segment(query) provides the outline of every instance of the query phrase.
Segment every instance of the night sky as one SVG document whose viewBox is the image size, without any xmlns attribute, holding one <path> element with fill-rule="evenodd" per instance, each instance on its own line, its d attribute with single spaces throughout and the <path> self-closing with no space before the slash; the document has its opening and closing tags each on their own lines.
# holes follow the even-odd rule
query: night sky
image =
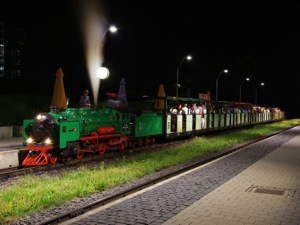
<svg viewBox="0 0 300 225">
<path fill-rule="evenodd" d="M 104 52 L 104 64 L 110 71 L 110 78 L 101 83 L 100 96 L 107 92 L 117 92 L 121 78 L 125 79 L 128 92 L 137 95 L 156 95 L 160 83 L 164 84 L 167 95 L 175 95 L 176 71 L 183 57 L 189 54 L 193 57 L 192 61 L 184 61 L 181 65 L 179 70 L 180 96 L 185 96 L 189 88 L 193 97 L 197 97 L 199 93 L 211 92 L 211 98 L 215 99 L 216 78 L 223 69 L 228 69 L 229 73 L 220 77 L 219 82 L 219 100 L 234 101 L 239 101 L 239 88 L 244 78 L 250 77 L 250 81 L 242 84 L 242 102 L 255 102 L 255 91 L 261 81 L 266 85 L 258 88 L 258 104 L 266 106 L 277 106 L 285 110 L 290 117 L 299 117 L 300 109 L 300 81 L 299 70 L 300 34 L 300 3 L 289 1 L 279 1 L 275 3 L 268 1 L 222 1 L 213 0 L 209 1 L 182 0 L 176 1 L 166 0 L 160 1 L 110 0 L 101 2 L 108 24 L 115 24 L 119 29 L 117 34 L 107 34 Z M 5 12 L 0 19 L 24 28 L 27 33 L 30 59 L 30 66 L 34 72 L 45 75 L 49 79 L 53 79 L 57 68 L 61 67 L 65 75 L 64 80 L 67 93 L 81 92 L 84 88 L 90 89 L 86 66 L 84 61 L 82 40 L 80 35 L 75 1 L 69 0 L 47 0 L 43 1 L 31 0 L 7 0 L 0 3 L 1 10 Z"/>
</svg>

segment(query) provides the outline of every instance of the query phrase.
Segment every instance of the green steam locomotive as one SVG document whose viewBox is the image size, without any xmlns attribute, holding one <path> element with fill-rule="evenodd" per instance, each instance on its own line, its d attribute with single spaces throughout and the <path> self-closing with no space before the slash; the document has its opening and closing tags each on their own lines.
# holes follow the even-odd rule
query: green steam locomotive
<svg viewBox="0 0 300 225">
<path fill-rule="evenodd" d="M 158 115 L 153 112 L 144 112 L 139 114 L 135 114 L 128 112 L 123 112 L 110 108 L 95 110 L 88 108 L 69 108 L 60 113 L 57 109 L 53 109 L 48 113 L 44 113 L 37 115 L 35 119 L 28 120 L 24 120 L 23 125 L 23 141 L 26 146 L 28 153 L 22 164 L 24 166 L 34 166 L 45 165 L 50 163 L 55 164 L 58 160 L 64 162 L 71 159 L 72 157 L 81 158 L 86 154 L 96 154 L 94 153 L 104 154 L 106 150 L 116 149 L 123 150 L 128 147 L 133 147 L 145 143 L 149 144 L 155 142 L 155 137 L 162 134 L 162 125 L 163 119 L 162 115 Z"/>
</svg>

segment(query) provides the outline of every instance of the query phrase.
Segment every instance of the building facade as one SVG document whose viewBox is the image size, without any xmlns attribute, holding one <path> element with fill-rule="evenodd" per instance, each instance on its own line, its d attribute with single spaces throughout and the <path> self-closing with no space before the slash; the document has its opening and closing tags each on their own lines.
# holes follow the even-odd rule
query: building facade
<svg viewBox="0 0 300 225">
<path fill-rule="evenodd" d="M 24 72 L 24 30 L 22 29 L 9 27 L 5 22 L 0 22 L 0 78 L 14 79 L 22 76 Z"/>
</svg>

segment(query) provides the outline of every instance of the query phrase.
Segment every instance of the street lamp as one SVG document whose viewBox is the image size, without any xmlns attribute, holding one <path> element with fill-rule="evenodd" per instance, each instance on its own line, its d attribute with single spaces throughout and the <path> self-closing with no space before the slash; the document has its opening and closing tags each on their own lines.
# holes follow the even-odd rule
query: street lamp
<svg viewBox="0 0 300 225">
<path fill-rule="evenodd" d="M 216 80 L 216 101 L 218 101 L 218 82 L 219 78 L 222 74 L 223 73 L 228 73 L 228 70 L 226 69 L 224 70 L 222 70 L 218 76 Z"/>
<path fill-rule="evenodd" d="M 259 84 L 258 85 L 255 91 L 255 105 L 257 105 L 257 95 L 259 86 L 264 86 L 264 83 L 263 82 Z"/>
<path fill-rule="evenodd" d="M 97 71 L 97 76 L 99 79 L 100 80 L 107 79 L 109 76 L 109 70 L 105 67 L 100 67 Z M 96 101 L 95 104 L 95 109 L 97 109 L 98 105 Z M 99 88 L 100 90 L 101 81 L 99 83 Z"/>
<path fill-rule="evenodd" d="M 118 30 L 117 27 L 112 25 L 112 26 L 107 27 L 103 33 L 103 34 L 99 43 L 98 50 L 98 56 L 101 60 L 101 45 L 105 36 L 106 35 L 108 31 L 112 33 L 118 32 L 116 31 Z M 98 73 L 97 71 L 97 75 L 98 77 Z M 98 69 L 99 70 L 101 67 Z"/>
<path fill-rule="evenodd" d="M 105 67 L 100 67 L 97 71 L 97 75 L 99 79 L 107 79 L 109 76 L 109 70 Z"/>
<path fill-rule="evenodd" d="M 118 30 L 117 27 L 112 25 L 113 26 L 109 26 L 104 32 L 101 39 L 103 39 L 106 34 L 108 31 L 112 33 L 118 32 L 116 31 Z"/>
<path fill-rule="evenodd" d="M 244 78 L 240 86 L 240 93 L 239 98 L 239 102 L 241 102 L 241 96 L 242 86 L 245 81 L 249 81 L 251 79 L 247 77 L 248 78 Z"/>
<path fill-rule="evenodd" d="M 178 82 L 179 78 L 179 69 L 181 65 L 184 61 L 185 59 L 190 60 L 193 58 L 189 55 L 185 57 L 181 60 L 181 61 L 177 69 L 177 73 L 176 86 L 176 99 L 178 96 L 178 89 L 180 86 L 179 82 L 178 84 L 179 80 Z"/>
<path fill-rule="evenodd" d="M 105 79 L 108 78 L 109 74 L 109 70 L 108 69 L 104 67 L 100 67 L 96 72 L 97 77 L 101 80 L 101 79 Z M 102 42 L 103 39 L 108 31 L 112 33 L 118 32 L 117 31 L 117 27 L 113 26 L 111 26 L 107 28 L 104 32 L 101 38 L 101 40 L 98 48 L 99 54 L 99 58 L 100 56 L 100 46 Z M 99 84 L 99 88 L 100 90 L 100 86 Z"/>
</svg>

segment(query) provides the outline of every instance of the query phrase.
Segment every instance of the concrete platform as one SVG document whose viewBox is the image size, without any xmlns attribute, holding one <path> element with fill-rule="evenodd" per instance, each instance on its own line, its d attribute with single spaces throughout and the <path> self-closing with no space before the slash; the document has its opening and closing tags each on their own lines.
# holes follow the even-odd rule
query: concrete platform
<svg viewBox="0 0 300 225">
<path fill-rule="evenodd" d="M 5 169 L 13 167 L 15 167 L 19 166 L 19 150 L 11 150 L 9 151 L 1 151 L 0 154 L 0 169 Z"/>
<path fill-rule="evenodd" d="M 23 145 L 23 138 L 21 137 L 14 137 L 10 138 L 0 138 L 0 152 L 1 150 L 5 151 L 12 148 L 17 147 L 19 148 L 20 147 Z"/>
<path fill-rule="evenodd" d="M 203 224 L 207 225 L 226 224 L 235 225 L 248 224 L 300 224 L 300 134 L 285 144 L 268 155 L 212 192 L 208 194 L 164 223 L 164 225 L 195 224 Z"/>
<path fill-rule="evenodd" d="M 21 149 L 24 149 L 22 139 L 22 137 L 15 137 L 11 138 L 0 138 L 0 169 L 5 169 L 7 168 L 19 166 L 20 162 L 20 153 Z"/>
<path fill-rule="evenodd" d="M 170 180 L 149 190 L 145 190 L 132 196 L 127 197 L 116 203 L 110 204 L 62 224 L 145 224 L 184 225 L 188 224 L 215 225 L 219 224 L 238 225 L 246 224 L 265 225 L 278 224 L 283 225 L 300 224 L 300 125 L 280 134 L 276 135 L 261 142 L 247 147 L 236 153 L 232 154 L 194 170 L 186 174 Z"/>
</svg>

